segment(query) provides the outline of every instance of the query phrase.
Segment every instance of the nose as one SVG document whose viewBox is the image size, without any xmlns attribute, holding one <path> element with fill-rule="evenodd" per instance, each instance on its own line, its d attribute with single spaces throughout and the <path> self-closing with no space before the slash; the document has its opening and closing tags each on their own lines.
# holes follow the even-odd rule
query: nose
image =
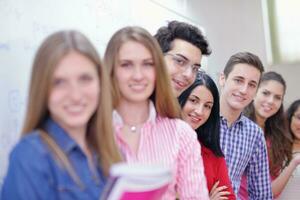
<svg viewBox="0 0 300 200">
<path fill-rule="evenodd" d="M 269 96 L 267 100 L 268 103 L 271 104 L 274 102 L 274 97 L 273 96 Z"/>
<path fill-rule="evenodd" d="M 80 86 L 76 83 L 72 83 L 70 86 L 69 91 L 69 96 L 71 99 L 71 100 L 76 102 L 80 101 L 82 97 L 81 92 Z"/>
<path fill-rule="evenodd" d="M 200 116 L 201 115 L 203 115 L 204 111 L 204 106 L 205 105 L 201 104 L 200 105 L 199 104 L 195 110 L 195 113 Z"/>
<path fill-rule="evenodd" d="M 239 89 L 240 93 L 245 94 L 247 93 L 248 88 L 248 84 L 246 83 L 240 86 L 240 91 Z"/>
<path fill-rule="evenodd" d="M 143 77 L 143 73 L 141 67 L 142 66 L 136 66 L 134 69 L 132 76 L 135 80 L 141 80 Z"/>
<path fill-rule="evenodd" d="M 191 66 L 186 66 L 184 69 L 183 73 L 182 73 L 184 77 L 188 78 L 186 79 L 191 79 L 192 78 L 194 74 Z"/>
</svg>

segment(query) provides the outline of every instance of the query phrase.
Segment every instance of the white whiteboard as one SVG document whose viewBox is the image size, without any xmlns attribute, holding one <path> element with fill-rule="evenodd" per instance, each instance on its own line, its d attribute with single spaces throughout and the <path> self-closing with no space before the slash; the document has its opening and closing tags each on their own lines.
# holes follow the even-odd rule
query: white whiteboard
<svg viewBox="0 0 300 200">
<path fill-rule="evenodd" d="M 99 51 L 100 55 L 103 55 L 106 44 L 113 33 L 120 28 L 127 25 L 140 25 L 147 29 L 153 34 L 161 25 L 166 25 L 166 21 L 175 20 L 185 21 L 195 25 L 195 21 L 188 18 L 186 7 L 187 0 L 162 0 L 158 1 L 144 0 L 35 0 L 0 0 L 0 90 L 1 94 L 0 103 L 0 187 L 7 169 L 9 152 L 20 136 L 20 130 L 22 126 L 26 104 L 28 86 L 33 58 L 38 47 L 45 37 L 58 30 L 65 29 L 75 29 L 80 31 L 90 38 Z"/>
</svg>

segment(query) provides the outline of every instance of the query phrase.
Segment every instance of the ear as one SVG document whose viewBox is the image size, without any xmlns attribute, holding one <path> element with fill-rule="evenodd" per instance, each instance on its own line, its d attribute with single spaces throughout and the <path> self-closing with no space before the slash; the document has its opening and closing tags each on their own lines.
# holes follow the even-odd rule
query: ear
<svg viewBox="0 0 300 200">
<path fill-rule="evenodd" d="M 219 76 L 219 83 L 220 87 L 224 87 L 226 79 L 224 74 L 222 71 Z"/>
</svg>

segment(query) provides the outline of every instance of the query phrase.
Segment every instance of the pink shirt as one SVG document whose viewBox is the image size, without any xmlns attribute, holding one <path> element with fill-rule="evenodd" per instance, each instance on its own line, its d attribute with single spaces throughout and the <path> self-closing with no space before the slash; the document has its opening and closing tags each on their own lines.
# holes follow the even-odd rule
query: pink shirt
<svg viewBox="0 0 300 200">
<path fill-rule="evenodd" d="M 130 163 L 158 164 L 166 166 L 172 169 L 173 175 L 173 180 L 162 199 L 170 200 L 174 200 L 177 194 L 181 200 L 191 199 L 204 200 L 209 200 L 208 193 L 201 154 L 200 145 L 196 138 L 196 134 L 191 127 L 180 119 L 174 119 L 164 118 L 156 115 L 155 109 L 152 103 L 150 103 L 150 114 L 149 118 L 142 128 L 141 131 L 140 141 L 137 153 L 135 154 L 121 137 L 121 129 L 123 125 L 122 119 L 118 113 L 114 110 L 113 117 L 116 134 L 116 141 L 126 161 Z"/>
</svg>

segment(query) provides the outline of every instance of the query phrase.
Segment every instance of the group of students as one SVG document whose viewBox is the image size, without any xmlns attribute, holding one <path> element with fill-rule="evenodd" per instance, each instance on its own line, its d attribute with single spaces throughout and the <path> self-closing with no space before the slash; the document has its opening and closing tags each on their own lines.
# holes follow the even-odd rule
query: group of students
<svg viewBox="0 0 300 200">
<path fill-rule="evenodd" d="M 111 165 L 118 162 L 137 163 L 166 166 L 172 170 L 173 179 L 162 199 L 197 199 L 201 200 L 236 199 L 272 199 L 280 193 L 287 183 L 286 190 L 297 188 L 291 177 L 300 162 L 300 99 L 292 104 L 288 111 L 288 127 L 284 122 L 282 103 L 286 86 L 281 76 L 275 72 L 264 73 L 263 65 L 257 56 L 248 52 L 240 52 L 230 57 L 219 79 L 221 94 L 210 76 L 200 69 L 202 56 L 211 54 L 208 42 L 198 28 L 184 22 L 172 21 L 160 28 L 154 36 L 141 27 L 125 27 L 117 31 L 109 40 L 102 63 L 95 48 L 84 35 L 76 31 L 61 31 L 48 36 L 38 50 L 33 64 L 27 110 L 21 139 L 11 152 L 8 171 L 1 190 L 1 199 L 99 199 L 105 185 Z"/>
</svg>

